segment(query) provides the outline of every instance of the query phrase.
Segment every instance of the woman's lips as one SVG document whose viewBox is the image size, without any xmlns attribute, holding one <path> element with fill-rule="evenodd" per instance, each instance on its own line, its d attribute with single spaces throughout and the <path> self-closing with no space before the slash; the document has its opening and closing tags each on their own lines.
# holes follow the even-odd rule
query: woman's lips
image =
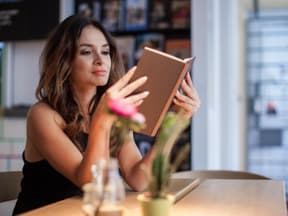
<svg viewBox="0 0 288 216">
<path fill-rule="evenodd" d="M 103 76 L 107 74 L 106 70 L 96 70 L 92 72 L 94 74 L 99 76 Z"/>
</svg>

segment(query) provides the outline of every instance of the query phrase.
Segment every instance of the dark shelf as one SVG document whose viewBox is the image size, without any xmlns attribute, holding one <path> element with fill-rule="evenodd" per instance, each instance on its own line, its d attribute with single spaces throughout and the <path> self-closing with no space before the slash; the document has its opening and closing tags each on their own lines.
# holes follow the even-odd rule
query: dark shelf
<svg viewBox="0 0 288 216">
<path fill-rule="evenodd" d="M 115 36 L 136 35 L 144 34 L 149 33 L 160 33 L 170 38 L 178 38 L 176 39 L 183 38 L 190 38 L 191 32 L 189 27 L 189 29 L 185 28 L 184 30 L 183 28 L 175 29 L 170 28 L 164 29 L 152 29 L 148 28 L 150 29 L 136 30 L 132 30 L 114 31 L 110 33 L 114 36 Z"/>
<path fill-rule="evenodd" d="M 21 117 L 25 118 L 27 114 L 30 107 L 29 105 L 18 105 L 14 106 L 10 108 L 4 108 L 4 112 L 3 113 L 5 117 L 8 117 L 23 118 Z"/>
</svg>

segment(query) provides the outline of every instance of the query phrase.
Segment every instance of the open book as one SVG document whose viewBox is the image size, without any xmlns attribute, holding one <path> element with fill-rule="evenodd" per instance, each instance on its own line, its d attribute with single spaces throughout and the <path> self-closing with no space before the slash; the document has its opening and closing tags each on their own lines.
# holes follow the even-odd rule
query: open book
<svg viewBox="0 0 288 216">
<path fill-rule="evenodd" d="M 194 189 L 199 186 L 200 182 L 200 179 L 196 178 L 171 178 L 170 181 L 168 191 L 168 193 L 173 195 L 175 198 L 174 203 L 176 203 L 183 198 L 188 194 Z M 131 199 L 135 199 L 135 194 L 139 194 L 139 192 L 137 192 L 133 191 L 125 182 L 126 192 L 126 193 L 128 200 Z"/>
<path fill-rule="evenodd" d="M 191 191 L 195 188 L 200 184 L 200 179 L 196 178 L 195 179 L 191 178 L 172 178 L 170 181 L 169 189 L 169 193 L 173 194 L 175 197 L 174 203 L 176 203 L 184 197 Z"/>
<path fill-rule="evenodd" d="M 187 73 L 191 70 L 195 57 L 191 58 L 183 59 L 178 58 L 174 56 L 151 48 L 145 47 L 142 55 L 139 61 L 134 75 L 133 80 L 143 76 L 147 76 L 148 78 L 147 82 L 137 90 L 142 91 L 147 90 L 151 93 L 149 95 L 139 107 L 139 111 L 146 117 L 146 128 L 139 132 L 151 136 L 155 136 L 171 104 L 174 96 L 182 81 Z"/>
</svg>

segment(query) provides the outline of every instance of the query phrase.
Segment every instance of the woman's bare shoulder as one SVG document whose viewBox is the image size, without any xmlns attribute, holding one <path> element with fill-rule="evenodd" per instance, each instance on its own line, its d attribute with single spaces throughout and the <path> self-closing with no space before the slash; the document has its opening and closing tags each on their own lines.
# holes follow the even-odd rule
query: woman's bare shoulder
<svg viewBox="0 0 288 216">
<path fill-rule="evenodd" d="M 31 106 L 31 107 L 28 112 L 27 117 L 27 123 L 32 122 L 46 122 L 48 125 L 51 120 L 55 123 L 62 127 L 65 125 L 65 122 L 61 115 L 50 106 L 46 103 L 42 102 L 38 102 Z"/>
</svg>

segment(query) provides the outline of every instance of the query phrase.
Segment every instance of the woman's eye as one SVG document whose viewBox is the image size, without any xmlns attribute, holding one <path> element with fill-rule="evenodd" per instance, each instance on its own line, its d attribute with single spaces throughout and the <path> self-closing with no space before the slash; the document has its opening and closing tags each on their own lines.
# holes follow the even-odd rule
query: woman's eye
<svg viewBox="0 0 288 216">
<path fill-rule="evenodd" d="M 102 51 L 102 54 L 105 55 L 110 55 L 110 51 Z"/>
<path fill-rule="evenodd" d="M 79 54 L 84 55 L 91 55 L 93 52 L 89 50 L 83 50 L 79 52 L 81 53 Z"/>
</svg>

